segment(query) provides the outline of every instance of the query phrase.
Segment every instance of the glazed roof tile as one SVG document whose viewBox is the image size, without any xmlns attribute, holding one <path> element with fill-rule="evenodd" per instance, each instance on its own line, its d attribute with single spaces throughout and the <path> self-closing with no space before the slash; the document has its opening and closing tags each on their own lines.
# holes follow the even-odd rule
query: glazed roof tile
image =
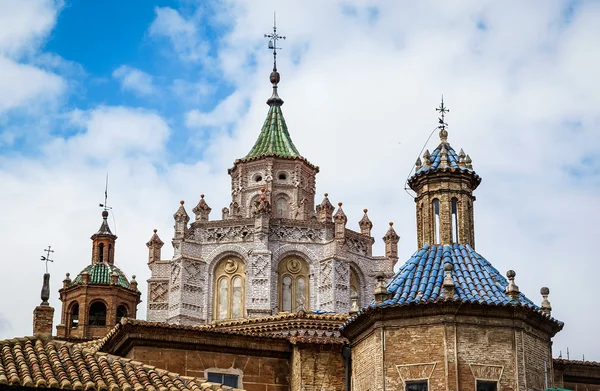
<svg viewBox="0 0 600 391">
<path fill-rule="evenodd" d="M 426 244 L 409 259 L 398 271 L 387 284 L 387 289 L 391 297 L 379 304 L 372 303 L 351 317 L 342 325 L 343 329 L 357 317 L 366 312 L 377 307 L 384 307 L 410 305 L 449 301 L 489 305 L 494 306 L 516 306 L 528 309 L 548 318 L 562 328 L 563 323 L 546 314 L 534 303 L 521 292 L 515 301 L 505 293 L 508 283 L 507 279 L 484 258 L 468 245 L 463 244 L 443 245 L 430 245 Z M 454 296 L 450 298 L 443 295 L 444 263 L 450 263 L 454 266 L 451 275 L 455 283 Z"/>
<path fill-rule="evenodd" d="M 89 273 L 89 284 L 110 284 L 110 276 L 115 271 L 118 275 L 118 280 L 117 284 L 126 288 L 130 288 L 130 284 L 123 272 L 117 266 L 102 262 L 100 263 L 96 263 L 89 265 L 77 275 L 73 281 L 73 285 L 83 284 L 82 273 Z"/>
<path fill-rule="evenodd" d="M 98 390 L 115 391 L 192 391 L 230 389 L 219 384 L 207 383 L 204 379 L 183 376 L 124 358 L 94 351 L 72 343 L 57 341 L 43 341 L 33 337 L 0 341 L 0 385 L 94 391 Z"/>
<path fill-rule="evenodd" d="M 300 157 L 300 154 L 292 142 L 280 105 L 271 105 L 268 113 L 256 143 L 244 159 L 268 156 L 287 157 Z"/>
<path fill-rule="evenodd" d="M 436 149 L 431 153 L 430 158 L 430 165 L 428 166 L 423 165 L 422 167 L 415 172 L 415 175 L 428 172 L 437 170 L 440 166 L 442 158 L 442 148 L 444 145 L 447 153 L 447 162 L 449 167 L 470 172 L 474 172 L 474 170 L 465 166 L 459 164 L 459 156 L 449 143 L 445 142 L 446 143 L 440 143 Z"/>
</svg>

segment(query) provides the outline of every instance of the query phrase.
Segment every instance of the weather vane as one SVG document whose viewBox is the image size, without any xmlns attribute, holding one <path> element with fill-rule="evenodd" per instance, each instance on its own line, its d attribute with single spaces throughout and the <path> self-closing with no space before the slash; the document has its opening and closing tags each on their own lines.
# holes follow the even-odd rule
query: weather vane
<svg viewBox="0 0 600 391">
<path fill-rule="evenodd" d="M 50 259 L 50 253 L 53 253 L 54 251 L 55 250 L 51 250 L 51 246 L 48 246 L 48 248 L 44 250 L 42 250 L 48 254 L 45 256 L 41 256 L 41 260 L 45 262 L 46 264 L 46 275 L 48 272 L 48 262 L 54 262 L 54 260 Z"/>
<path fill-rule="evenodd" d="M 276 15 L 274 11 L 274 13 L 273 33 L 271 34 L 265 34 L 264 37 L 269 38 L 268 48 L 272 50 L 273 50 L 274 62 L 273 72 L 274 71 L 276 71 L 276 63 L 277 49 L 282 49 L 277 47 L 277 41 L 281 39 L 286 39 L 286 37 L 282 36 L 277 33 L 276 20 Z"/>
<path fill-rule="evenodd" d="M 437 127 L 445 131 L 445 127 L 449 125 L 445 122 L 445 113 L 449 112 L 449 109 L 444 105 L 443 96 L 442 94 L 442 97 L 440 107 L 435 109 L 437 111 L 441 114 L 441 116 L 438 120 L 439 124 L 441 124 Z"/>
<path fill-rule="evenodd" d="M 100 203 L 99 206 L 103 208 L 105 212 L 113 208 L 107 205 L 107 197 L 108 179 L 108 173 L 106 176 L 106 180 L 104 198 L 104 203 Z"/>
</svg>

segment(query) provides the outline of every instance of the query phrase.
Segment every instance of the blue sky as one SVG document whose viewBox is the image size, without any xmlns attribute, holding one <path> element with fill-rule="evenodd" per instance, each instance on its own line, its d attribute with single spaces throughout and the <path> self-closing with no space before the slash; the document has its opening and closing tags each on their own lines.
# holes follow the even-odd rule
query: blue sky
<svg viewBox="0 0 600 391">
<path fill-rule="evenodd" d="M 354 230 L 365 206 L 374 223 L 375 251 L 382 254 L 382 237 L 390 220 L 400 235 L 401 263 L 416 250 L 414 202 L 404 191 L 405 179 L 438 119 L 434 110 L 442 93 L 449 108 L 449 140 L 457 151 L 463 147 L 483 181 L 476 193 L 476 249 L 500 271 L 517 270 L 516 284 L 535 302 L 541 302 L 540 287 L 550 286 L 553 315 L 567 323 L 554 342 L 555 355 L 569 347 L 573 356 L 599 360 L 600 340 L 593 338 L 600 316 L 594 309 L 600 212 L 597 207 L 600 166 L 597 149 L 600 96 L 598 38 L 600 2 L 545 0 L 527 2 L 461 1 L 455 2 L 374 0 L 304 1 L 108 1 L 11 0 L 0 2 L 0 201 L 5 207 L 0 233 L 11 283 L 0 286 L 0 297 L 20 296 L 19 302 L 0 300 L 0 338 L 30 334 L 31 310 L 37 303 L 44 265 L 37 260 L 49 243 L 56 249 L 52 270 L 52 305 L 61 308 L 56 292 L 66 271 L 75 274 L 90 261 L 90 235 L 99 227 L 105 175 L 110 174 L 109 202 L 113 205 L 114 227 L 119 237 L 116 258 L 122 270 L 144 282 L 149 276 L 146 243 L 155 227 L 166 244 L 172 232 L 172 216 L 182 198 L 191 210 L 203 192 L 216 220 L 219 210 L 230 203 L 230 181 L 226 170 L 252 147 L 266 115 L 272 59 L 263 35 L 271 31 L 273 11 L 277 11 L 279 31 L 287 37 L 278 56 L 284 114 L 297 149 L 321 170 L 317 179 L 317 198 L 327 191 L 335 204 L 340 200 Z M 438 143 L 436 134 L 426 147 L 431 151 Z M 165 245 L 162 257 L 169 258 L 173 251 Z M 139 317 L 145 317 L 145 303 L 140 304 Z"/>
</svg>

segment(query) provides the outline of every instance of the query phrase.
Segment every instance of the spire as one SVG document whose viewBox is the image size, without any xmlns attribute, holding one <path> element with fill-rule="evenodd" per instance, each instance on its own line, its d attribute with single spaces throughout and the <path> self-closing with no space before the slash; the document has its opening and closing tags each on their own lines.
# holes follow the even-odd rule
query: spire
<svg viewBox="0 0 600 391">
<path fill-rule="evenodd" d="M 47 255 L 41 257 L 41 260 L 45 262 L 46 270 L 43 276 L 43 283 L 41 291 L 41 304 L 34 309 L 33 314 L 33 335 L 37 337 L 46 338 L 50 337 L 52 335 L 54 308 L 49 305 L 50 288 L 49 284 L 50 276 L 48 272 L 48 262 L 54 262 L 50 259 L 50 255 L 53 251 L 49 245 L 48 248 L 44 250 Z"/>
<path fill-rule="evenodd" d="M 195 215 L 196 221 L 208 221 L 209 219 L 209 215 L 212 209 L 210 208 L 204 199 L 204 194 L 201 194 L 201 198 L 199 202 L 196 207 L 194 207 L 193 211 Z"/>
<path fill-rule="evenodd" d="M 338 202 L 338 209 L 336 213 L 334 214 L 333 218 L 335 223 L 345 225 L 347 222 L 347 217 L 344 212 L 342 208 L 342 202 Z"/>
<path fill-rule="evenodd" d="M 103 220 L 101 226 L 98 231 L 95 235 L 113 235 L 108 224 L 107 220 L 109 213 L 106 209 L 102 212 L 102 216 Z"/>
<path fill-rule="evenodd" d="M 370 236 L 373 225 L 367 214 L 368 210 L 369 209 L 365 209 L 363 210 L 364 214 L 362 218 L 359 222 L 359 226 L 362 234 Z"/>
<path fill-rule="evenodd" d="M 316 207 L 317 216 L 319 222 L 331 222 L 333 212 L 335 208 L 331 203 L 328 198 L 328 193 L 325 193 L 323 201 L 318 205 Z"/>
<path fill-rule="evenodd" d="M 276 61 L 278 40 L 286 38 L 277 33 L 276 25 L 274 22 L 273 33 L 264 35 L 269 39 L 269 49 L 273 50 L 274 61 L 273 70 L 270 75 L 270 80 L 273 90 L 271 97 L 266 101 L 270 107 L 269 111 L 258 138 L 255 144 L 245 158 L 254 158 L 266 156 L 295 157 L 300 157 L 300 154 L 294 145 L 289 134 L 287 126 L 281 110 L 284 101 L 278 96 L 278 84 L 280 81 L 280 75 L 277 70 Z"/>
</svg>

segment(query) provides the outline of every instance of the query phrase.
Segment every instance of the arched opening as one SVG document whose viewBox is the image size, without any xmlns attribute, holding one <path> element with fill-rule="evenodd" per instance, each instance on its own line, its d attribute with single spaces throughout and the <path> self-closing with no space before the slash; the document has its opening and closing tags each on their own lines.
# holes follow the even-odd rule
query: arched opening
<svg viewBox="0 0 600 391">
<path fill-rule="evenodd" d="M 433 202 L 433 211 L 434 217 L 433 222 L 434 244 L 440 244 L 440 203 L 438 199 L 434 199 Z"/>
<path fill-rule="evenodd" d="M 451 211 L 452 233 L 452 239 L 453 243 L 459 243 L 458 222 L 458 201 L 455 197 L 451 201 Z"/>
<path fill-rule="evenodd" d="M 72 328 L 77 328 L 79 323 L 79 305 L 77 302 L 73 302 L 71 306 L 69 312 L 69 319 L 68 323 L 71 329 Z"/>
<path fill-rule="evenodd" d="M 352 268 L 350 268 L 350 297 L 351 301 L 355 298 L 359 307 L 361 306 L 360 287 L 360 281 L 357 272 Z"/>
<path fill-rule="evenodd" d="M 103 262 L 104 260 L 104 243 L 100 243 L 98 246 L 99 258 L 99 262 Z"/>
<path fill-rule="evenodd" d="M 420 203 L 418 212 L 419 214 L 419 218 L 418 223 L 419 221 L 418 231 L 420 234 L 420 236 L 422 244 L 426 243 L 426 239 L 425 234 L 426 236 L 426 230 L 424 226 L 423 204 L 424 203 Z"/>
<path fill-rule="evenodd" d="M 110 261 L 112 258 L 112 253 L 113 251 L 112 244 L 109 244 L 108 247 L 108 257 L 107 261 L 111 262 Z"/>
<path fill-rule="evenodd" d="M 302 258 L 295 256 L 291 256 L 281 261 L 278 268 L 279 280 L 279 310 L 285 312 L 296 312 L 301 309 L 308 310 L 309 304 L 309 268 L 307 263 Z"/>
<path fill-rule="evenodd" d="M 116 322 L 119 323 L 120 323 L 121 319 L 128 316 L 128 311 L 126 306 L 125 305 L 121 305 L 117 307 L 116 318 Z"/>
<path fill-rule="evenodd" d="M 276 201 L 276 216 L 280 218 L 289 218 L 289 205 L 288 200 L 284 197 L 278 197 Z"/>
<path fill-rule="evenodd" d="M 89 309 L 88 324 L 90 326 L 106 326 L 106 318 L 107 310 L 105 304 L 98 301 L 91 304 Z"/>
<path fill-rule="evenodd" d="M 215 282 L 214 319 L 221 320 L 236 318 L 241 318 L 245 316 L 245 275 L 246 271 L 244 262 L 240 259 L 236 257 L 227 257 L 219 262 L 215 270 Z"/>
</svg>

